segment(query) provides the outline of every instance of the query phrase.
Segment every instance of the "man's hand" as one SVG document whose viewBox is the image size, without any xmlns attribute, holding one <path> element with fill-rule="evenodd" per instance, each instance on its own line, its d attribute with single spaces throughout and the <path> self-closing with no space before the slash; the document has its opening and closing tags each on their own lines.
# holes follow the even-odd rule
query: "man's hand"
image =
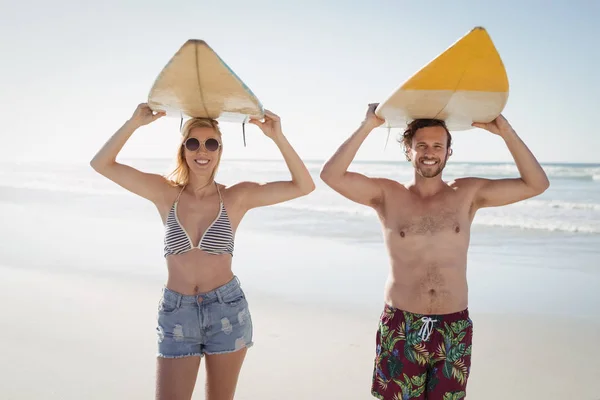
<svg viewBox="0 0 600 400">
<path fill-rule="evenodd" d="M 379 104 L 377 103 L 372 103 L 368 105 L 368 109 L 364 119 L 362 123 L 363 126 L 369 129 L 373 129 L 382 125 L 386 121 L 379 118 L 375 113 L 375 111 Z"/>
<path fill-rule="evenodd" d="M 472 126 L 483 129 L 500 136 L 504 138 L 508 135 L 513 134 L 514 132 L 513 128 L 501 113 L 498 117 L 491 122 L 487 123 L 473 123 Z"/>
</svg>

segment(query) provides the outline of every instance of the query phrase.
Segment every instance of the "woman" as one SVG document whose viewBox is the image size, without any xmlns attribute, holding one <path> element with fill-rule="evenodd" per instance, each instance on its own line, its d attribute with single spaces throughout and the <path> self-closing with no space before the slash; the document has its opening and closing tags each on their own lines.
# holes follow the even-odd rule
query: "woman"
<svg viewBox="0 0 600 400">
<path fill-rule="evenodd" d="M 216 120 L 194 118 L 187 121 L 182 129 L 182 142 L 178 152 L 176 169 L 168 179 L 159 175 L 144 173 L 115 161 L 118 153 L 135 130 L 160 118 L 164 113 L 153 113 L 147 104 L 140 104 L 131 117 L 113 136 L 96 155 L 90 165 L 98 172 L 126 189 L 151 201 L 156 205 L 165 226 L 165 255 L 168 271 L 168 277 L 159 306 L 158 315 L 158 350 L 156 399 L 191 399 L 202 356 L 206 361 L 206 400 L 229 400 L 233 398 L 240 370 L 248 347 L 252 346 L 252 323 L 244 293 L 231 268 L 236 229 L 245 213 L 252 208 L 271 205 L 309 194 L 315 187 L 309 172 L 283 134 L 279 117 L 269 111 L 265 112 L 264 122 L 254 119 L 249 122 L 258 126 L 279 148 L 292 175 L 292 180 L 262 184 L 243 182 L 227 187 L 213 181 L 223 152 L 222 138 Z"/>
</svg>

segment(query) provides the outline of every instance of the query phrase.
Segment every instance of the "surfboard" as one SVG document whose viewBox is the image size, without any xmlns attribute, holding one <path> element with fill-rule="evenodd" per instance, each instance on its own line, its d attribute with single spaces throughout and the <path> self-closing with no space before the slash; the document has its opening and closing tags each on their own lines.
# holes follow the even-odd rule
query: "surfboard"
<svg viewBox="0 0 600 400">
<path fill-rule="evenodd" d="M 444 120 L 449 130 L 470 130 L 472 122 L 489 122 L 495 119 L 502 111 L 507 103 L 509 91 L 508 77 L 503 63 L 498 52 L 486 30 L 482 27 L 476 27 L 470 31 L 418 71 L 395 90 L 376 109 L 375 114 L 387 122 L 382 126 L 390 128 L 403 127 L 414 119 L 431 118 Z"/>
<path fill-rule="evenodd" d="M 154 111 L 165 111 L 166 115 L 179 118 L 194 117 L 214 118 L 220 121 L 246 123 L 250 117 L 262 118 L 264 114 L 264 109 L 261 103 L 250 89 L 217 54 L 205 41 L 194 39 L 187 40 L 168 62 L 156 79 L 148 95 L 148 105 Z"/>
</svg>

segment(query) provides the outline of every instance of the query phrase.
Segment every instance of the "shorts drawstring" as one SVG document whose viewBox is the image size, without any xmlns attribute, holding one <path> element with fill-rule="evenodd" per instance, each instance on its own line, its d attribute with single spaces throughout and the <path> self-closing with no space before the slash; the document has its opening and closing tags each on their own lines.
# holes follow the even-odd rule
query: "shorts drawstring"
<svg viewBox="0 0 600 400">
<path fill-rule="evenodd" d="M 418 334 L 420 335 L 423 341 L 427 341 L 431 335 L 433 331 L 433 323 L 438 321 L 428 317 L 422 317 L 421 320 L 423 324 L 420 329 Z"/>
</svg>

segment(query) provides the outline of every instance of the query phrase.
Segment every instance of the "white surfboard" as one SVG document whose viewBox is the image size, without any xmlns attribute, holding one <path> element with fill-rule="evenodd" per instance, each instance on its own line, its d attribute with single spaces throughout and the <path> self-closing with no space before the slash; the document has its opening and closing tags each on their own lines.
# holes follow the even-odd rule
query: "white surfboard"
<svg viewBox="0 0 600 400">
<path fill-rule="evenodd" d="M 505 107 L 508 97 L 509 88 L 507 75 L 502 61 L 490 37 L 484 28 L 477 26 L 407 80 L 379 105 L 375 112 L 381 118 L 386 120 L 385 127 L 392 128 L 403 128 L 414 119 L 431 118 L 444 120 L 450 130 L 470 130 L 473 122 L 489 122 L 495 119 Z"/>
<path fill-rule="evenodd" d="M 262 118 L 264 114 L 264 109 L 261 103 L 248 87 L 216 53 L 202 40 L 190 39 L 174 55 L 157 77 L 148 95 L 148 104 L 153 111 L 165 111 L 168 116 L 180 118 L 193 117 L 199 117 L 212 118 L 220 121 L 246 123 L 250 117 Z"/>
</svg>

